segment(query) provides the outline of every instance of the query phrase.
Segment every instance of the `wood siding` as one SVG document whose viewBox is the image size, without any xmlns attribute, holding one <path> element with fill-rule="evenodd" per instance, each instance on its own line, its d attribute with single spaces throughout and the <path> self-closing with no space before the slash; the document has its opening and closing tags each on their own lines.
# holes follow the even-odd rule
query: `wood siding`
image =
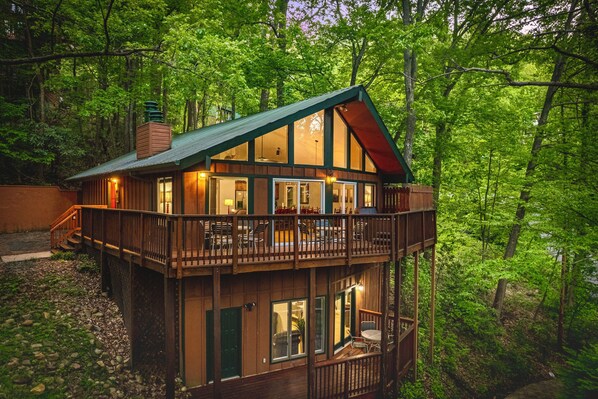
<svg viewBox="0 0 598 399">
<path fill-rule="evenodd" d="M 153 187 L 152 180 L 146 178 L 142 179 L 133 178 L 128 176 L 124 177 L 114 176 L 119 178 L 119 191 L 120 201 L 117 208 L 123 209 L 146 210 L 152 210 L 152 196 L 154 191 Z M 110 206 L 108 196 L 109 184 L 112 184 L 108 178 L 99 179 L 83 182 L 82 201 L 82 205 L 103 205 Z"/>
<path fill-rule="evenodd" d="M 308 270 L 257 273 L 247 274 L 241 278 L 231 275 L 223 275 L 221 283 L 221 308 L 242 307 L 245 303 L 254 302 L 258 305 L 251 311 L 242 309 L 242 376 L 254 375 L 298 366 L 306 364 L 307 357 L 287 361 L 272 363 L 270 351 L 271 305 L 273 301 L 302 298 L 308 298 Z M 185 382 L 189 387 L 205 384 L 207 376 L 205 351 L 206 345 L 206 332 L 205 316 L 207 311 L 212 309 L 212 281 L 210 277 L 184 278 L 184 348 Z M 356 266 L 350 269 L 344 268 L 318 269 L 316 277 L 316 296 L 326 296 L 328 322 L 327 327 L 327 337 L 333 337 L 334 319 L 334 295 L 331 299 L 328 294 L 330 286 L 339 291 L 346 289 L 360 281 L 363 267 Z M 332 342 L 329 338 L 326 354 L 318 355 L 318 361 L 333 357 Z M 371 299 L 363 299 L 358 295 L 357 305 L 371 303 Z M 375 289 L 366 291 L 371 295 L 379 295 L 379 290 Z M 371 280 L 372 284 L 378 283 Z"/>
<path fill-rule="evenodd" d="M 146 158 L 164 151 L 170 149 L 171 145 L 171 127 L 167 124 L 155 122 L 148 122 L 137 127 L 136 136 L 136 143 L 137 159 L 141 159 Z"/>
</svg>

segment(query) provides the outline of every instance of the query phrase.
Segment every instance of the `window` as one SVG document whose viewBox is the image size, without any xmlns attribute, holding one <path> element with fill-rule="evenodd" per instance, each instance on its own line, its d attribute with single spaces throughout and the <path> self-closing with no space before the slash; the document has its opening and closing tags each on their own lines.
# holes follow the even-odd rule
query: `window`
<svg viewBox="0 0 598 399">
<path fill-rule="evenodd" d="M 212 157 L 212 159 L 219 160 L 245 161 L 249 160 L 248 159 L 248 143 L 244 143 L 228 150 L 222 152 Z"/>
<path fill-rule="evenodd" d="M 347 168 L 347 127 L 337 111 L 334 112 L 333 129 L 333 139 L 334 143 L 333 154 L 333 166 L 341 168 Z"/>
<path fill-rule="evenodd" d="M 158 194 L 158 203 L 157 212 L 172 214 L 173 212 L 172 186 L 172 177 L 157 178 Z"/>
<path fill-rule="evenodd" d="M 350 165 L 351 169 L 358 170 L 363 170 L 362 163 L 362 150 L 361 146 L 356 139 L 353 134 L 351 134 L 350 151 Z"/>
<path fill-rule="evenodd" d="M 319 181 L 299 180 L 276 180 L 274 186 L 274 211 L 276 214 L 297 213 L 320 213 L 323 205 L 323 195 L 324 191 L 323 182 Z"/>
<path fill-rule="evenodd" d="M 333 195 L 332 201 L 333 211 L 335 213 L 349 214 L 354 213 L 357 204 L 355 201 L 356 185 L 355 183 L 335 182 L 333 185 L 332 195 Z"/>
<path fill-rule="evenodd" d="M 323 165 L 324 161 L 324 111 L 321 111 L 294 122 L 294 164 L 319 165 Z"/>
<path fill-rule="evenodd" d="M 288 129 L 287 125 L 282 127 L 255 139 L 255 161 L 259 162 L 284 163 L 288 163 Z"/>
<path fill-rule="evenodd" d="M 368 172 L 376 173 L 377 171 L 376 167 L 369 155 L 366 152 L 365 157 L 365 171 Z"/>
<path fill-rule="evenodd" d="M 365 184 L 364 189 L 364 207 L 374 207 L 376 203 L 376 186 L 373 184 Z"/>
<path fill-rule="evenodd" d="M 209 213 L 213 215 L 218 215 L 235 213 L 241 210 L 247 211 L 248 207 L 248 198 L 247 191 L 248 183 L 246 178 L 224 177 L 215 176 L 210 178 L 209 183 Z"/>
<path fill-rule="evenodd" d="M 271 361 L 278 361 L 288 360 L 293 358 L 305 356 L 307 343 L 307 329 L 308 302 L 306 298 L 276 302 L 272 302 L 271 325 Z M 318 297 L 315 304 L 316 310 L 316 343 L 315 347 L 316 353 L 323 353 L 325 346 L 325 327 L 326 323 L 325 302 L 325 297 Z"/>
</svg>

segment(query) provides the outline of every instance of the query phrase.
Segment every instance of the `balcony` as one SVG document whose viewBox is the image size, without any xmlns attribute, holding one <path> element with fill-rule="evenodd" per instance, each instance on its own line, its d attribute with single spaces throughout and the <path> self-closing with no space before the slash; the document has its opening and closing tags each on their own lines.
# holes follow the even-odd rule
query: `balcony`
<svg viewBox="0 0 598 399">
<path fill-rule="evenodd" d="M 375 263 L 396 260 L 416 251 L 432 246 L 436 241 L 436 217 L 434 209 L 382 214 L 348 214 L 240 215 L 170 215 L 159 213 L 129 210 L 105 209 L 84 206 L 81 210 L 81 234 L 85 244 L 122 258 L 126 257 L 134 262 L 154 269 L 172 277 L 212 274 L 212 267 L 220 267 L 223 273 L 240 273 L 257 271 L 295 269 L 328 266 L 349 266 L 353 264 Z"/>
</svg>

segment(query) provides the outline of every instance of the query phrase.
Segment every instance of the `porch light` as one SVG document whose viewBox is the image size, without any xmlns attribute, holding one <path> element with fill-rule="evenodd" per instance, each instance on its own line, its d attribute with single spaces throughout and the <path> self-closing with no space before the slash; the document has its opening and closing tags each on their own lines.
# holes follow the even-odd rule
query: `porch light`
<svg viewBox="0 0 598 399">
<path fill-rule="evenodd" d="M 332 171 L 328 171 L 327 174 L 326 179 L 326 183 L 329 184 L 335 183 L 337 180 L 337 179 L 332 173 Z"/>
<path fill-rule="evenodd" d="M 198 179 L 205 179 L 207 176 L 207 172 L 203 171 L 199 171 L 201 172 L 198 172 Z"/>
<path fill-rule="evenodd" d="M 224 201 L 224 205 L 227 206 L 228 212 L 229 215 L 230 213 L 230 207 L 234 205 L 234 203 L 233 199 L 225 199 Z"/>
<path fill-rule="evenodd" d="M 357 287 L 358 291 L 363 292 L 364 290 L 364 286 L 361 281 L 357 284 Z"/>
<path fill-rule="evenodd" d="M 119 179 L 116 177 L 114 177 L 110 179 L 111 182 L 115 184 L 118 184 L 119 183 Z"/>
</svg>

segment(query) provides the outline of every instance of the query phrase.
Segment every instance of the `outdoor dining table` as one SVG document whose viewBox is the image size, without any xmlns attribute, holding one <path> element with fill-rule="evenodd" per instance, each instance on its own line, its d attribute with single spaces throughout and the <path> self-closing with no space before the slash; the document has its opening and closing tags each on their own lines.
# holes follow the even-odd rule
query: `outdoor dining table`
<svg viewBox="0 0 598 399">
<path fill-rule="evenodd" d="M 361 335 L 365 340 L 368 345 L 368 352 L 374 348 L 380 349 L 381 335 L 381 330 L 366 330 L 361 332 Z"/>
</svg>

